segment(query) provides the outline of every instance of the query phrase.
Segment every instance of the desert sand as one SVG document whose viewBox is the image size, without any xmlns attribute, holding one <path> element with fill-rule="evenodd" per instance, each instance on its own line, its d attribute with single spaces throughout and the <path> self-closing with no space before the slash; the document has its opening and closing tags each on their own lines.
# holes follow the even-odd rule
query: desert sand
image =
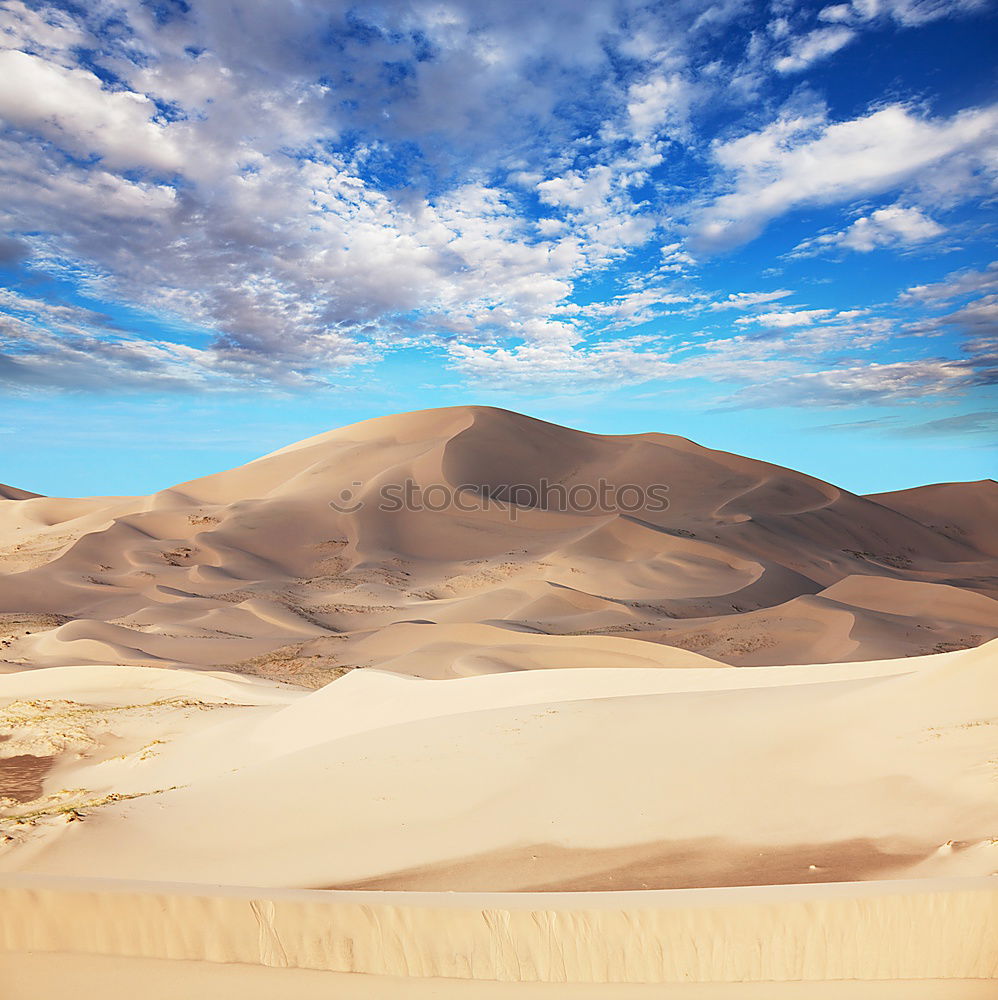
<svg viewBox="0 0 998 1000">
<path fill-rule="evenodd" d="M 18 998 L 73 985 L 77 996 L 135 996 L 134 984 L 154 980 L 170 995 L 494 996 L 573 996 L 785 997 L 993 996 L 998 947 L 998 483 L 950 484 L 864 498 L 794 472 L 658 434 L 613 437 L 585 434 L 496 409 L 469 407 L 387 417 L 324 434 L 235 469 L 140 498 L 56 499 L 0 488 L 0 969 Z M 668 485 L 667 510 L 559 510 L 536 505 L 384 511 L 380 488 L 405 481 L 503 491 L 522 483 Z"/>
</svg>

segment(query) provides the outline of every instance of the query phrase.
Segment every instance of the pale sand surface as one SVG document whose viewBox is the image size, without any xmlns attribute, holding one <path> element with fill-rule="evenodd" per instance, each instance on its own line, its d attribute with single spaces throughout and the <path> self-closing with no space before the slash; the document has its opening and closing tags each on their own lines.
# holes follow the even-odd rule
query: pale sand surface
<svg viewBox="0 0 998 1000">
<path fill-rule="evenodd" d="M 998 890 L 989 879 L 952 879 L 649 892 L 548 893 L 400 893 L 285 891 L 9 875 L 0 884 L 0 927 L 7 950 L 20 955 L 46 953 L 100 955 L 250 965 L 398 977 L 516 983 L 754 983 L 840 980 L 985 979 L 998 975 Z"/>
<path fill-rule="evenodd" d="M 70 993 L 81 1000 L 141 997 L 145 1000 L 175 1000 L 179 997 L 210 997 L 214 1000 L 273 1000 L 290 996 L 302 1000 L 379 1000 L 394 997 L 428 1000 L 619 1000 L 994 1000 L 994 981 L 942 979 L 877 981 L 643 984 L 615 984 L 508 983 L 361 975 L 256 966 L 79 955 L 0 953 L 0 974 L 5 984 L 7 1000 L 31 1000 Z"/>
<path fill-rule="evenodd" d="M 163 990 L 268 990 L 301 997 L 333 985 L 297 968 L 333 971 L 344 996 L 513 996 L 493 980 L 541 980 L 553 995 L 626 996 L 618 982 L 682 984 L 687 996 L 822 996 L 901 995 L 888 983 L 838 984 L 826 980 L 945 980 L 933 997 L 988 995 L 977 980 L 998 975 L 998 890 L 995 725 L 995 645 L 912 660 L 769 668 L 599 668 L 525 671 L 440 681 L 359 670 L 314 693 L 254 678 L 126 666 L 41 669 L 0 677 L 0 712 L 42 710 L 0 745 L 23 740 L 53 757 L 35 802 L 7 803 L 0 883 L 0 938 L 13 982 L 65 985 L 101 965 L 96 955 L 148 958 L 114 967 L 123 997 L 142 973 L 156 971 Z M 411 891 L 291 891 L 279 887 L 349 884 Z M 657 887 L 782 882 L 817 884 L 695 889 Z M 771 992 L 736 993 L 735 987 L 780 982 Z M 38 952 L 61 956 L 37 978 Z M 728 994 L 707 986 L 734 980 Z M 275 888 L 209 888 L 222 883 Z"/>
<path fill-rule="evenodd" d="M 46 759 L 39 794 L 5 808 L 0 870 L 253 885 L 453 890 L 662 888 L 943 875 L 988 875 L 998 870 L 998 690 L 993 682 L 998 642 L 981 648 L 912 660 L 802 667 L 653 669 L 628 667 L 521 671 L 436 682 L 364 669 L 311 693 L 255 679 L 133 667 L 51 668 L 0 677 L 0 753 Z"/>
<path fill-rule="evenodd" d="M 144 497 L 64 500 L 0 488 L 0 962 L 15 990 L 86 992 L 109 961 L 123 997 L 155 970 L 166 995 L 303 996 L 335 988 L 341 996 L 979 996 L 998 959 L 998 535 L 996 483 L 952 484 L 863 498 L 802 475 L 663 435 L 592 436 L 489 408 L 466 407 L 383 418 L 324 434 L 241 467 Z M 509 509 L 384 512 L 376 502 L 385 482 L 468 483 L 497 490 L 543 477 L 565 484 L 669 484 L 670 509 L 641 515 Z M 339 514 L 328 503 L 356 482 L 364 508 Z"/>
</svg>

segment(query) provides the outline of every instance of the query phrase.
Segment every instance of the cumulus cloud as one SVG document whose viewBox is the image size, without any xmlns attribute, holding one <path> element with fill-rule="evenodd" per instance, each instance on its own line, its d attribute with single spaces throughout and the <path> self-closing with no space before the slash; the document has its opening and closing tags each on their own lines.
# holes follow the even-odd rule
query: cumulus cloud
<svg viewBox="0 0 998 1000">
<path fill-rule="evenodd" d="M 695 87 L 679 73 L 668 75 L 656 75 L 647 80 L 632 84 L 629 89 L 627 107 L 630 126 L 635 136 L 642 139 L 658 134 L 663 134 L 667 137 L 683 137 L 688 133 L 691 108 L 695 98 Z"/>
<path fill-rule="evenodd" d="M 144 167 L 161 172 L 173 173 L 180 169 L 183 161 L 171 129 L 152 120 L 157 114 L 155 104 L 143 95 L 128 91 L 108 91 L 93 73 L 80 69 L 67 69 L 19 50 L 0 51 L 0 75 L 6 82 L 0 90 L 0 116 L 13 126 L 41 135 L 67 150 L 81 156 L 96 155 L 111 167 L 127 168 Z"/>
<path fill-rule="evenodd" d="M 593 107 L 607 100 L 604 76 L 611 87 L 607 46 L 624 38 L 622 12 L 555 1 L 541 13 L 526 8 L 494 11 L 475 3 L 358 10 L 346 3 L 274 4 L 267 8 L 209 2 L 161 15 L 145 4 L 95 5 L 73 12 L 8 3 L 0 20 L 0 69 L 8 83 L 0 93 L 2 177 L 8 196 L 2 222 L 15 236 L 5 247 L 18 259 L 30 238 L 34 265 L 78 282 L 82 289 L 203 328 L 214 336 L 218 354 L 270 372 L 275 359 L 298 370 L 352 365 L 411 333 L 433 337 L 575 339 L 576 331 L 559 313 L 578 275 L 604 267 L 647 239 L 658 223 L 632 191 L 662 159 L 652 144 L 635 140 L 597 162 L 571 168 L 558 160 L 588 118 L 552 110 L 566 93 L 590 94 Z M 476 164 L 480 155 L 495 167 L 497 136 L 505 144 L 499 160 L 535 164 L 528 186 L 554 213 L 539 229 L 522 209 L 522 194 L 484 179 Z M 664 96 L 637 90 L 634 128 L 656 130 L 666 122 Z M 609 94 L 621 123 L 631 122 L 626 99 Z M 444 169 L 463 179 L 436 182 Z M 546 124 L 539 147 L 538 115 Z"/>
<path fill-rule="evenodd" d="M 825 233 L 797 245 L 791 254 L 801 256 L 817 253 L 827 249 L 841 248 L 864 253 L 887 247 L 907 247 L 933 239 L 945 232 L 945 228 L 916 208 L 896 205 L 879 209 L 857 219 L 845 229 L 837 232 Z"/>
<path fill-rule="evenodd" d="M 705 208 L 694 228 L 694 243 L 711 250 L 727 249 L 754 238 L 773 219 L 801 205 L 824 205 L 904 187 L 922 171 L 963 159 L 988 170 L 998 150 L 998 105 L 967 110 L 946 118 L 929 118 L 897 103 L 850 121 L 829 123 L 823 115 L 782 117 L 762 130 L 714 146 L 714 158 L 730 174 L 732 187 Z"/>
</svg>

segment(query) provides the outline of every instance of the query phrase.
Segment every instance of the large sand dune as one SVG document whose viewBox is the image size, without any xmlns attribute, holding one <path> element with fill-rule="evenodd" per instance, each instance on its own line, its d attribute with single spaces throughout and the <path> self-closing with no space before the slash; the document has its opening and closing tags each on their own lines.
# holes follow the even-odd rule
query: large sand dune
<svg viewBox="0 0 998 1000">
<path fill-rule="evenodd" d="M 370 633 L 404 621 L 423 623 L 411 668 L 395 659 L 392 669 L 418 673 L 419 649 L 452 643 L 455 626 L 485 624 L 521 635 L 609 635 L 675 646 L 735 665 L 827 662 L 910 655 L 975 646 L 998 635 L 998 561 L 993 550 L 994 520 L 981 515 L 961 527 L 952 509 L 991 504 L 994 483 L 938 488 L 946 500 L 935 522 L 926 515 L 937 492 L 862 498 L 795 472 L 698 446 L 682 438 L 654 434 L 608 437 L 578 432 L 500 410 L 467 406 L 384 418 L 332 431 L 235 469 L 143 497 L 63 500 L 5 491 L 0 510 L 0 669 L 85 662 L 223 667 L 320 686 L 347 667 L 372 664 Z M 464 492 L 440 509 L 443 487 L 473 486 L 502 498 L 517 486 L 540 488 L 543 482 L 569 490 L 667 487 L 668 508 L 563 510 L 555 492 L 544 509 L 521 490 L 517 509 Z M 381 490 L 409 481 L 426 491 L 424 509 L 382 510 Z M 896 599 L 868 599 L 889 589 Z M 631 508 L 635 489 L 621 498 Z"/>
<path fill-rule="evenodd" d="M 681 996 L 969 996 L 998 971 L 998 603 L 995 522 L 986 518 L 993 484 L 960 484 L 864 499 L 799 474 L 662 435 L 592 436 L 485 407 L 387 417 L 319 436 L 233 470 L 144 497 L 59 500 L 3 488 L 0 506 L 0 964 L 18 996 L 84 986 L 115 957 L 123 995 L 153 972 L 181 995 L 216 995 L 214 963 L 230 963 L 232 995 L 312 996 L 320 973 L 344 996 L 498 996 L 574 983 L 580 996 L 642 996 L 655 984 L 672 984 Z M 469 484 L 503 498 L 518 484 L 669 486 L 667 510 L 585 511 L 455 501 L 438 509 L 381 510 L 381 488 L 409 480 L 424 487 Z M 835 980 L 866 980 L 864 992 L 831 992 Z"/>
</svg>

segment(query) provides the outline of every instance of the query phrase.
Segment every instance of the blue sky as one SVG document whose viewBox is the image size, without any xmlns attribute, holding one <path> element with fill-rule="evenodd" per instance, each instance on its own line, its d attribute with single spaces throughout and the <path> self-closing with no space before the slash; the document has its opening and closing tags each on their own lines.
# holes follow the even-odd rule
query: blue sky
<svg viewBox="0 0 998 1000">
<path fill-rule="evenodd" d="M 735 0 L 345 3 L 334 0 L 175 0 L 46 4 L 0 1 L 0 399 L 0 481 L 50 494 L 141 493 L 230 466 L 328 428 L 392 411 L 483 402 L 602 432 L 664 431 L 796 468 L 860 492 L 995 475 L 997 335 L 998 13 L 990 0 L 853 0 L 849 4 Z"/>
</svg>

